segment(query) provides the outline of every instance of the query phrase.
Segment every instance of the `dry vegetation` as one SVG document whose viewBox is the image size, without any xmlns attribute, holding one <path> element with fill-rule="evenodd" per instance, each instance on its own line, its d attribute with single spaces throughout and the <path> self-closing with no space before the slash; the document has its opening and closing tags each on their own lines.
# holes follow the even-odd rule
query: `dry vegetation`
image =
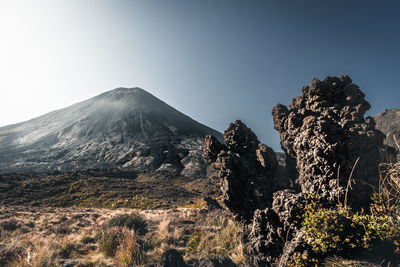
<svg viewBox="0 0 400 267">
<path fill-rule="evenodd" d="M 243 249 L 241 226 L 225 210 L 208 211 L 206 201 L 191 202 L 191 204 L 183 203 L 180 208 L 170 209 L 137 209 L 121 208 L 115 209 L 79 207 L 38 207 L 19 205 L 0 205 L 0 266 L 22 267 L 69 266 L 138 266 L 159 262 L 161 254 L 171 248 L 178 250 L 186 261 L 219 255 L 230 257 L 237 265 L 246 261 Z M 313 206 L 305 211 L 304 227 L 315 241 L 313 245 L 314 253 L 334 255 L 318 263 L 328 266 L 361 266 L 361 262 L 342 258 L 336 252 L 345 251 L 349 246 L 371 249 L 377 240 L 390 241 L 390 249 L 397 249 L 396 253 L 400 253 L 400 162 L 390 162 L 381 165 L 380 185 L 375 196 L 377 202 L 371 207 L 371 213 L 353 213 L 350 207 L 338 206 L 338 209 L 325 209 Z M 304 266 L 316 263 L 302 256 L 294 259 L 293 265 Z M 340 219 L 351 224 L 350 228 L 343 224 L 343 228 L 333 227 L 330 221 Z M 354 239 L 349 238 L 348 229 L 353 237 L 357 233 L 351 229 L 359 224 L 365 227 Z M 377 266 L 367 261 L 362 266 Z M 346 235 L 342 238 L 335 239 L 338 235 Z M 32 192 L 34 186 L 28 186 Z"/>
<path fill-rule="evenodd" d="M 206 210 L 184 208 L 165 210 L 100 209 L 76 208 L 44 208 L 20 206 L 2 206 L 0 210 L 0 266 L 138 266 L 158 262 L 162 253 L 170 248 L 174 248 L 183 254 L 186 260 L 203 257 L 209 253 L 213 255 L 226 255 L 231 257 L 237 262 L 242 261 L 240 234 L 240 227 L 230 218 L 229 214 L 223 211 L 216 211 L 209 215 Z M 200 237 L 194 242 L 194 236 Z"/>
</svg>

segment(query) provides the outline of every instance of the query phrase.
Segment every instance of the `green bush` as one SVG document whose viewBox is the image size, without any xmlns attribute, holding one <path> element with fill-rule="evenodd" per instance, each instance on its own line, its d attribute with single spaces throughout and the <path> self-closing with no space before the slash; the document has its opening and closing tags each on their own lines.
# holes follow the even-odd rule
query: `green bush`
<svg viewBox="0 0 400 267">
<path fill-rule="evenodd" d="M 147 228 L 147 223 L 140 215 L 133 213 L 130 214 L 121 214 L 116 216 L 112 218 L 106 223 L 106 227 L 110 228 L 111 227 L 125 227 L 129 229 L 134 230 L 136 234 L 144 236 L 148 231 Z"/>
<path fill-rule="evenodd" d="M 379 195 L 374 193 L 373 202 L 368 213 L 363 210 L 356 212 L 352 211 L 350 207 L 345 208 L 340 205 L 330 208 L 323 207 L 319 196 L 309 195 L 308 199 L 308 203 L 305 207 L 302 224 L 306 237 L 310 238 L 312 250 L 317 256 L 312 258 L 307 257 L 298 253 L 293 256 L 292 263 L 295 266 L 304 266 L 309 264 L 318 262 L 318 258 L 322 258 L 327 255 L 335 255 L 344 252 L 350 252 L 355 249 L 372 249 L 383 242 L 390 243 L 393 250 L 392 253 L 400 253 L 400 228 L 398 216 L 396 216 L 386 209 Z"/>
<path fill-rule="evenodd" d="M 199 247 L 200 239 L 200 232 L 196 231 L 192 233 L 186 244 L 186 247 L 188 251 L 190 254 L 194 254 L 197 250 L 198 245 Z"/>
<path fill-rule="evenodd" d="M 364 234 L 364 228 L 353 220 L 353 214 L 350 209 L 346 209 L 339 206 L 334 209 L 323 208 L 319 202 L 319 197 L 309 196 L 309 204 L 306 205 L 302 225 L 304 227 L 307 237 L 312 238 L 311 244 L 313 251 L 320 254 L 324 254 L 332 252 L 338 252 L 351 249 L 362 246 L 362 238 Z"/>
</svg>

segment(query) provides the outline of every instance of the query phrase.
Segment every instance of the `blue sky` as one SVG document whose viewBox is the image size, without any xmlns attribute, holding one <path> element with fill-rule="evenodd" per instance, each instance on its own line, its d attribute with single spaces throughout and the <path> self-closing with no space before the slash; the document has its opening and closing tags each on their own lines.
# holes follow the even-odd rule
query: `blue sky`
<svg viewBox="0 0 400 267">
<path fill-rule="evenodd" d="M 0 126 L 25 120 L 88 98 L 116 87 L 141 87 L 193 118 L 222 132 L 230 122 L 240 118 L 255 131 L 261 141 L 279 151 L 279 138 L 272 124 L 271 110 L 277 103 L 288 104 L 292 98 L 301 93 L 301 86 L 308 85 L 314 76 L 321 79 L 328 75 L 348 74 L 363 90 L 372 107 L 367 115 L 373 115 L 387 108 L 399 108 L 400 90 L 400 1 L 336 0 L 269 1 L 203 0 L 144 0 L 140 1 L 104 0 L 1 0 L 0 5 L 0 31 L 2 35 L 0 46 Z"/>
</svg>

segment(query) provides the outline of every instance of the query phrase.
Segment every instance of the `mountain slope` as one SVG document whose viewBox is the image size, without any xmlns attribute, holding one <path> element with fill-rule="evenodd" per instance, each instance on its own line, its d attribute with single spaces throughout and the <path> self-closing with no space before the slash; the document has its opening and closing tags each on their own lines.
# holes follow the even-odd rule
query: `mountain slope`
<svg viewBox="0 0 400 267">
<path fill-rule="evenodd" d="M 382 112 L 374 116 L 374 119 L 376 123 L 376 128 L 382 132 L 386 135 L 385 144 L 386 144 L 392 147 L 396 147 L 396 140 L 400 145 L 400 109 L 387 109 Z"/>
<path fill-rule="evenodd" d="M 66 171 L 81 169 L 110 168 L 118 167 L 127 168 L 140 171 L 161 170 L 165 169 L 186 175 L 201 175 L 205 168 L 202 164 L 200 152 L 204 136 L 209 133 L 220 137 L 221 134 L 197 122 L 173 108 L 144 90 L 139 88 L 118 88 L 66 108 L 55 111 L 25 122 L 0 128 L 0 173 L 25 172 L 49 172 L 57 170 Z"/>
</svg>

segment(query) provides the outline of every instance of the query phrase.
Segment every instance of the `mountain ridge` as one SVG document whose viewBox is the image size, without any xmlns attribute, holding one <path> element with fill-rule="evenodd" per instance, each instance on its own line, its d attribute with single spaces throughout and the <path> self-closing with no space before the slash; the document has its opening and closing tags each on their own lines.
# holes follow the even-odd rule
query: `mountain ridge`
<svg viewBox="0 0 400 267">
<path fill-rule="evenodd" d="M 194 154 L 201 158 L 195 150 L 201 147 L 204 136 L 208 134 L 212 134 L 222 138 L 220 133 L 192 119 L 141 88 L 126 88 L 120 87 L 113 90 L 102 93 L 94 97 L 61 109 L 53 111 L 24 122 L 0 127 L 0 147 L 3 152 L 0 156 L 0 173 L 15 172 L 27 172 L 66 171 L 80 169 L 116 167 L 135 169 L 139 171 L 156 170 L 164 164 L 177 165 L 172 168 L 176 173 L 180 169 L 186 169 L 180 161 L 189 155 Z M 174 160 L 172 154 L 180 159 Z M 198 159 L 195 165 L 201 165 Z"/>
</svg>

